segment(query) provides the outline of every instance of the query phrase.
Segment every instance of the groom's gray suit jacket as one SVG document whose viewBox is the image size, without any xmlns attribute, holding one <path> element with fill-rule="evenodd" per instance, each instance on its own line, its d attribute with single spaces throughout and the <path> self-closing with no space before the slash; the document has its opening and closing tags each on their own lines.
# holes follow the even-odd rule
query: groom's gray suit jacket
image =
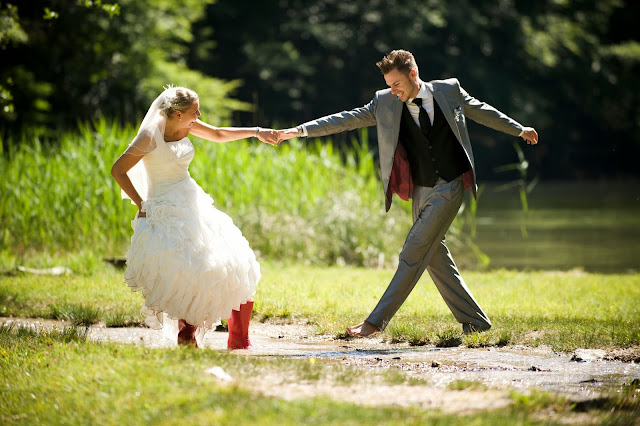
<svg viewBox="0 0 640 426">
<path fill-rule="evenodd" d="M 392 193 L 396 193 L 405 200 L 411 197 L 412 183 L 405 151 L 399 143 L 400 126 L 403 104 L 396 96 L 391 94 L 391 89 L 377 91 L 371 102 L 362 107 L 334 114 L 305 123 L 308 137 L 318 137 L 369 126 L 377 125 L 377 132 L 382 183 L 386 201 L 386 211 L 391 207 Z M 469 138 L 466 121 L 467 117 L 483 125 L 517 137 L 524 128 L 521 124 L 491 106 L 472 97 L 461 86 L 456 78 L 426 82 L 454 134 L 466 153 L 471 170 L 463 176 L 465 189 L 471 187 L 475 197 L 477 189 L 474 158 Z"/>
</svg>

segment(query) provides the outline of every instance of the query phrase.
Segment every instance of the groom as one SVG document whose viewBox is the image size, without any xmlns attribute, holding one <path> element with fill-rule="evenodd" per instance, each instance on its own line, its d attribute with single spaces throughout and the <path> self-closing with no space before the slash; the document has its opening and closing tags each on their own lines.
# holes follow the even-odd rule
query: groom
<svg viewBox="0 0 640 426">
<path fill-rule="evenodd" d="M 373 100 L 363 107 L 323 117 L 293 128 L 279 131 L 279 141 L 295 137 L 318 137 L 364 127 L 376 125 L 377 131 L 382 183 L 388 212 L 394 192 L 405 201 L 412 197 L 413 224 L 400 254 L 398 268 L 388 287 L 377 305 L 364 322 L 347 328 L 347 332 L 356 336 L 365 337 L 382 331 L 406 299 L 426 269 L 455 317 L 462 325 L 464 333 L 487 330 L 493 325 L 471 294 L 460 274 L 445 243 L 445 234 L 460 208 L 465 190 L 471 188 L 475 198 L 476 192 L 475 164 L 467 129 L 467 118 L 513 136 L 521 136 L 528 144 L 537 144 L 538 134 L 532 127 L 525 127 L 491 106 L 472 97 L 463 89 L 455 78 L 425 82 L 420 79 L 416 62 L 410 51 L 394 50 L 377 63 L 389 88 L 376 92 Z"/>
</svg>

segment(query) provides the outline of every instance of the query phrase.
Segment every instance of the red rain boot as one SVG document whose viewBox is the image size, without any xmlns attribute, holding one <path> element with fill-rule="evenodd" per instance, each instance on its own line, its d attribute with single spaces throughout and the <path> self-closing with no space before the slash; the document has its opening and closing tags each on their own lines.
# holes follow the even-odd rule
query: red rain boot
<svg viewBox="0 0 640 426">
<path fill-rule="evenodd" d="M 192 345 L 197 348 L 197 342 L 195 338 L 195 334 L 198 327 L 192 325 L 188 323 L 184 320 L 180 319 L 178 323 L 178 327 L 179 331 L 178 336 L 178 345 Z"/>
<path fill-rule="evenodd" d="M 254 302 L 250 301 L 240 305 L 240 310 L 232 310 L 231 316 L 228 320 L 228 328 L 229 332 L 228 341 L 228 349 L 247 349 L 251 348 L 248 331 L 253 308 Z"/>
</svg>

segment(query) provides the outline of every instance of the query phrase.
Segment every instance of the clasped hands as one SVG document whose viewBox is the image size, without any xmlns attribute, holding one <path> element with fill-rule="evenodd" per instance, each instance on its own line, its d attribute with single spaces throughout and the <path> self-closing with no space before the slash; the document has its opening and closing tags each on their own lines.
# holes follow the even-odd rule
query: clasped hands
<svg viewBox="0 0 640 426">
<path fill-rule="evenodd" d="M 277 146 L 283 141 L 296 137 L 300 136 L 298 128 L 291 128 L 280 130 L 271 129 L 265 128 L 261 128 L 257 131 L 256 136 L 263 142 L 273 146 Z"/>
</svg>

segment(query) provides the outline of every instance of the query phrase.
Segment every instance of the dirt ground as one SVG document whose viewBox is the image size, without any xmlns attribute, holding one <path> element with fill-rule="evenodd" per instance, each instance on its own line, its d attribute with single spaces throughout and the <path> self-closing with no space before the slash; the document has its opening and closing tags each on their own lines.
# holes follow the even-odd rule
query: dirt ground
<svg viewBox="0 0 640 426">
<path fill-rule="evenodd" d="M 252 322 L 250 331 L 253 349 L 233 351 L 240 356 L 302 358 L 314 362 L 331 362 L 353 367 L 361 371 L 366 385 L 360 379 L 353 384 L 344 384 L 332 377 L 307 382 L 293 381 L 284 374 L 276 372 L 255 380 L 250 377 L 237 378 L 263 394 L 289 400 L 299 398 L 321 396 L 362 405 L 414 406 L 459 414 L 506 406 L 512 403 L 509 392 L 527 393 L 535 389 L 565 396 L 575 402 L 583 402 L 605 396 L 636 379 L 640 381 L 640 346 L 627 349 L 601 350 L 580 349 L 571 354 L 557 353 L 546 347 L 467 348 L 463 347 L 439 348 L 431 346 L 412 347 L 408 345 L 385 342 L 382 337 L 362 339 L 340 340 L 328 335 L 317 335 L 311 326 L 296 324 L 279 324 Z M 157 348 L 172 347 L 177 345 L 159 332 L 145 328 L 108 328 L 98 325 L 89 329 L 90 339 L 134 344 Z M 203 339 L 205 349 L 226 351 L 227 333 L 209 331 Z M 10 322 L 38 327 L 63 327 L 66 323 L 48 320 L 0 318 L 0 324 Z M 392 385 L 380 378 L 388 370 L 400 370 L 409 378 L 419 379 Z M 210 371 L 218 380 L 230 382 L 236 380 L 218 368 Z M 578 414 L 572 416 L 572 422 L 581 421 Z"/>
</svg>

